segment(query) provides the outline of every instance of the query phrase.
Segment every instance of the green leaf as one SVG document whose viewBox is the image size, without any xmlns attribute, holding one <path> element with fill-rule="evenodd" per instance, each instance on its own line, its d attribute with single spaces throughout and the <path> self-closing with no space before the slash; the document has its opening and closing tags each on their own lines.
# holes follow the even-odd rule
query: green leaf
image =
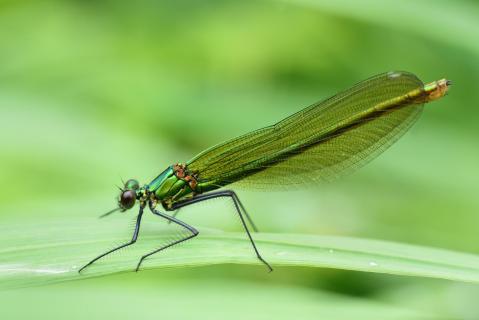
<svg viewBox="0 0 479 320">
<path fill-rule="evenodd" d="M 232 277 L 226 279 L 182 277 L 175 277 L 174 272 L 169 272 L 163 276 L 157 272 L 145 277 L 130 277 L 126 274 L 97 281 L 93 284 L 89 282 L 78 282 L 58 285 L 48 288 L 31 288 L 19 290 L 0 291 L 1 311 L 2 319 L 58 319 L 79 320 L 90 319 L 164 319 L 219 319 L 238 320 L 291 319 L 364 320 L 379 319 L 384 320 L 445 319 L 445 316 L 432 308 L 428 310 L 420 310 L 391 303 L 378 301 L 372 299 L 348 296 L 315 289 L 292 286 L 286 286 L 275 281 L 270 283 L 238 280 Z M 28 308 L 24 307 L 28 301 Z"/>
<path fill-rule="evenodd" d="M 129 248 L 97 262 L 80 274 L 77 269 L 96 256 L 117 245 L 128 241 L 130 236 L 125 234 L 124 216 L 109 220 L 75 219 L 25 225 L 15 225 L 3 224 L 0 233 L 0 286 L 4 288 L 37 285 L 73 280 L 85 279 L 115 273 L 133 271 L 140 256 L 151 251 L 171 240 L 173 236 L 178 238 L 179 234 L 171 231 L 173 225 L 166 228 L 146 222 L 143 226 L 139 241 Z M 298 266 L 335 268 L 362 271 L 437 278 L 479 283 L 479 257 L 474 255 L 410 245 L 381 241 L 342 237 L 290 234 L 271 234 L 259 233 L 254 236 L 261 254 L 274 266 Z M 243 233 L 227 232 L 200 228 L 200 236 L 197 238 L 153 256 L 144 262 L 142 269 L 166 267 L 181 267 L 230 263 L 249 264 L 259 264 L 249 243 Z M 258 272 L 266 272 L 266 267 L 258 269 Z"/>
</svg>

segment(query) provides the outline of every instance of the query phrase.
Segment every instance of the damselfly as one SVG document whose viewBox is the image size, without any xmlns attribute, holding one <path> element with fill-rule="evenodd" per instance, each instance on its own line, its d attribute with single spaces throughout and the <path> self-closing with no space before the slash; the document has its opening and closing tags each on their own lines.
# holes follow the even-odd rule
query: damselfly
<svg viewBox="0 0 479 320">
<path fill-rule="evenodd" d="M 145 258 L 198 235 L 195 228 L 176 218 L 176 214 L 166 213 L 206 200 L 223 197 L 231 199 L 256 256 L 271 271 L 271 267 L 261 255 L 251 235 L 248 225 L 256 232 L 256 227 L 235 192 L 231 190 L 216 190 L 234 183 L 252 187 L 268 189 L 278 187 L 288 188 L 299 185 L 313 185 L 332 179 L 363 166 L 391 145 L 407 131 L 419 116 L 425 103 L 438 99 L 446 94 L 450 81 L 444 79 L 425 84 L 413 74 L 406 72 L 388 72 L 365 80 L 344 91 L 300 111 L 273 125 L 249 133 L 217 145 L 199 154 L 188 162 L 171 165 L 148 184 L 141 187 L 136 180 L 130 179 L 124 185 L 118 199 L 118 207 L 102 216 L 130 209 L 138 202 L 139 210 L 133 235 L 130 241 L 98 256 L 82 267 L 81 271 L 106 255 L 135 243 L 139 234 L 141 220 L 146 206 L 154 214 L 187 229 L 188 236 L 165 245 L 141 257 L 136 268 L 137 272 Z M 162 206 L 164 212 L 157 210 L 158 204 Z"/>
</svg>

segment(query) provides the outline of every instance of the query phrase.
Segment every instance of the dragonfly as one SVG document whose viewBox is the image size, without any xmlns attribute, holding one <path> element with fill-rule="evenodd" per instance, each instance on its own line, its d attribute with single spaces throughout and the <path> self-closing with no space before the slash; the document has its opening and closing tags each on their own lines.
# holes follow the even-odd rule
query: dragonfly
<svg viewBox="0 0 479 320">
<path fill-rule="evenodd" d="M 139 203 L 139 209 L 133 234 L 131 240 L 96 257 L 81 268 L 80 272 L 105 256 L 135 243 L 138 239 L 143 214 L 146 207 L 155 215 L 186 229 L 189 234 L 142 256 L 136 267 L 137 272 L 145 259 L 170 247 L 198 236 L 199 232 L 196 228 L 177 218 L 176 213 L 181 208 L 215 198 L 227 198 L 231 200 L 256 257 L 272 272 L 272 267 L 262 256 L 250 232 L 258 230 L 237 194 L 231 189 L 221 189 L 231 184 L 258 189 L 289 189 L 300 186 L 313 186 L 323 182 L 333 180 L 363 166 L 393 144 L 415 123 L 422 111 L 424 104 L 445 96 L 452 81 L 444 79 L 425 84 L 414 74 L 403 71 L 393 71 L 371 77 L 331 97 L 309 106 L 274 124 L 216 145 L 200 153 L 185 163 L 177 163 L 168 167 L 149 183 L 141 187 L 136 179 L 127 180 L 121 189 L 116 208 L 106 213 L 102 217 L 117 211 L 127 211 Z"/>
</svg>

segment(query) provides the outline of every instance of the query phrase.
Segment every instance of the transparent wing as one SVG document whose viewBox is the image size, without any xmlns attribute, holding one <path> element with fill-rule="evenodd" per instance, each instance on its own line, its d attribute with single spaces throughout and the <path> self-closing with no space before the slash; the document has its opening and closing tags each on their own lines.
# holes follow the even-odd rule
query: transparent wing
<svg viewBox="0 0 479 320">
<path fill-rule="evenodd" d="M 405 72 L 390 72 L 370 78 L 330 98 L 306 108 L 274 125 L 244 135 L 213 147 L 198 155 L 188 163 L 189 168 L 198 172 L 199 181 L 207 181 L 222 186 L 232 183 L 249 187 L 272 189 L 328 181 L 360 167 L 375 157 L 396 141 L 414 122 L 422 110 L 422 104 L 411 103 L 395 108 L 361 117 L 364 112 L 388 100 L 403 96 L 416 89 L 423 87 L 423 83 L 413 74 Z"/>
</svg>

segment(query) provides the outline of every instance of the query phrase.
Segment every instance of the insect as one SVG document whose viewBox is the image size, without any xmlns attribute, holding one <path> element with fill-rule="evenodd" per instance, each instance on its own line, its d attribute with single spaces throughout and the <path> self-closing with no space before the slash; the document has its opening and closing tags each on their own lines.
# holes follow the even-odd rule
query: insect
<svg viewBox="0 0 479 320">
<path fill-rule="evenodd" d="M 137 272 L 145 259 L 156 253 L 197 236 L 199 232 L 192 226 L 176 218 L 177 209 L 214 198 L 228 198 L 232 201 L 257 258 L 272 272 L 272 267 L 261 255 L 251 235 L 248 224 L 254 231 L 258 230 L 234 190 L 217 190 L 233 183 L 256 188 L 289 188 L 301 185 L 313 185 L 336 178 L 364 165 L 390 146 L 406 132 L 417 119 L 426 103 L 440 98 L 445 95 L 451 82 L 444 79 L 425 84 L 412 73 L 404 72 L 389 72 L 371 77 L 338 94 L 304 109 L 273 125 L 248 133 L 205 150 L 186 163 L 178 163 L 170 166 L 149 183 L 141 187 L 137 180 L 131 179 L 124 184 L 118 199 L 118 207 L 102 216 L 118 211 L 130 210 L 138 201 L 139 210 L 133 235 L 130 241 L 98 256 L 81 268 L 80 272 L 98 260 L 115 251 L 134 244 L 138 238 L 142 216 L 147 205 L 153 214 L 185 228 L 189 232 L 188 236 L 170 243 L 142 256 L 136 267 Z M 164 211 L 157 210 L 159 203 Z"/>
</svg>

